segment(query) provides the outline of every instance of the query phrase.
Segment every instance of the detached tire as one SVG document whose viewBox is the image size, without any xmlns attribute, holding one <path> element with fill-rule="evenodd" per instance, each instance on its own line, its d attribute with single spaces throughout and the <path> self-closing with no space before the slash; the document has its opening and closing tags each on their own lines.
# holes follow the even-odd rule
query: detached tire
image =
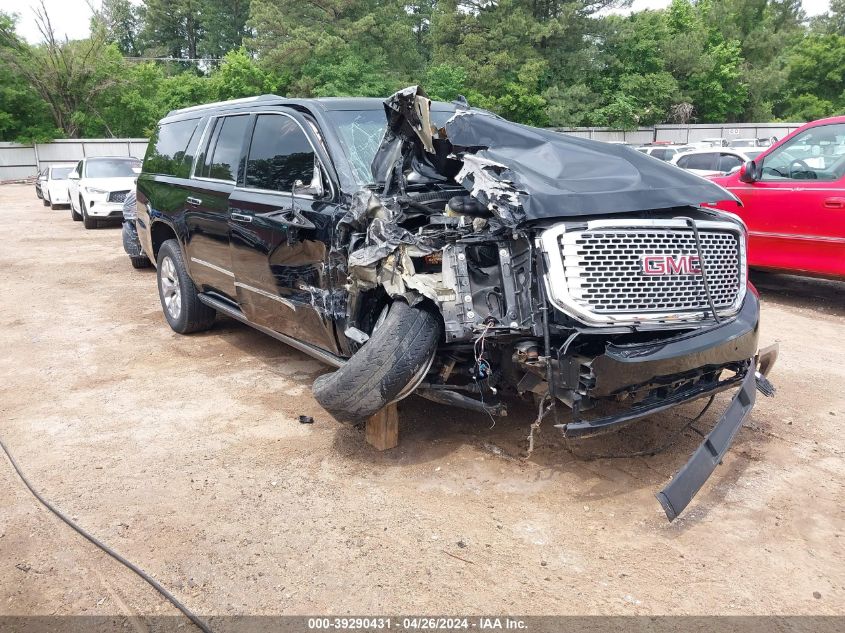
<svg viewBox="0 0 845 633">
<path fill-rule="evenodd" d="M 216 311 L 199 300 L 197 289 L 190 277 L 185 266 L 179 242 L 174 239 L 169 239 L 162 244 L 159 250 L 157 260 L 157 280 L 161 303 L 165 318 L 172 329 L 178 333 L 185 334 L 206 330 L 214 323 Z"/>
<path fill-rule="evenodd" d="M 440 320 L 423 305 L 410 306 L 402 301 L 397 300 L 392 304 L 385 320 L 376 330 L 365 344 L 338 371 L 319 377 L 313 384 L 312 391 L 319 404 L 339 421 L 353 423 L 359 422 L 371 416 L 398 397 L 414 378 L 430 361 L 442 336 Z"/>
</svg>

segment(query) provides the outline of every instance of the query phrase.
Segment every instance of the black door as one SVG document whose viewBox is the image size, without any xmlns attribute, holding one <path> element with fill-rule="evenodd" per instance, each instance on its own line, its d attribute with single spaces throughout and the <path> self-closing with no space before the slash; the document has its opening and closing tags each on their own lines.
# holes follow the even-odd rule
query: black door
<svg viewBox="0 0 845 633">
<path fill-rule="evenodd" d="M 337 352 L 332 316 L 332 289 L 326 269 L 337 207 L 331 200 L 330 186 L 312 145 L 299 123 L 289 115 L 279 114 L 256 114 L 250 140 L 243 186 L 236 187 L 229 198 L 229 222 L 231 257 L 238 302 L 246 316 L 253 322 L 332 352 Z"/>
<path fill-rule="evenodd" d="M 210 122 L 204 151 L 198 157 L 194 176 L 190 183 L 185 201 L 186 207 L 185 220 L 187 232 L 186 249 L 192 278 L 202 291 L 213 290 L 229 297 L 235 297 L 234 275 L 229 247 L 228 211 L 229 197 L 233 190 L 243 164 L 241 159 L 245 136 L 250 119 L 249 115 L 220 116 Z"/>
</svg>

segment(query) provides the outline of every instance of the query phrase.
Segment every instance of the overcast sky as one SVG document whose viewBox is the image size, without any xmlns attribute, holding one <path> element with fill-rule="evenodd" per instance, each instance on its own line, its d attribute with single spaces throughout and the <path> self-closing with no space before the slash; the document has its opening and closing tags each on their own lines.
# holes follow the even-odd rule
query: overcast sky
<svg viewBox="0 0 845 633">
<path fill-rule="evenodd" d="M 61 36 L 67 36 L 72 39 L 86 38 L 89 30 L 91 12 L 85 0 L 44 0 L 47 10 L 57 34 Z M 19 31 L 27 40 L 33 43 L 40 41 L 41 37 L 35 22 L 33 8 L 38 6 L 38 0 L 0 0 L 0 10 L 7 12 L 16 12 L 20 14 Z M 825 12 L 829 6 L 829 0 L 803 0 L 804 9 L 810 16 Z M 650 8 L 660 8 L 668 5 L 671 0 L 634 0 L 632 10 L 639 10 Z"/>
</svg>

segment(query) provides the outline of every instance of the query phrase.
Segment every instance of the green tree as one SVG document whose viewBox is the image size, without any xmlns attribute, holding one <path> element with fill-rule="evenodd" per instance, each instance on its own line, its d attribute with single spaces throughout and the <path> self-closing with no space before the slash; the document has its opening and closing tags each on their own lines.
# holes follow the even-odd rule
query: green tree
<svg viewBox="0 0 845 633">
<path fill-rule="evenodd" d="M 0 64 L 0 141 L 17 141 L 21 142 L 46 141 L 62 134 L 51 121 L 49 109 L 46 104 L 21 73 L 17 72 L 12 64 Z M 17 17 L 0 11 L 0 33 L 14 33 Z"/>
<path fill-rule="evenodd" d="M 778 112 L 784 117 L 810 120 L 827 116 L 845 111 L 845 36 L 812 34 L 803 40 L 800 46 L 793 50 L 788 62 L 788 79 L 789 93 L 784 101 L 779 104 Z"/>
<path fill-rule="evenodd" d="M 114 43 L 122 54 L 126 56 L 139 56 L 138 35 L 140 24 L 137 8 L 128 0 L 102 0 L 100 7 L 94 11 L 92 22 L 92 31 L 103 28 L 106 41 Z"/>
<path fill-rule="evenodd" d="M 103 93 L 116 84 L 116 77 L 120 76 L 121 56 L 115 45 L 108 44 L 100 32 L 94 32 L 87 40 L 71 41 L 60 41 L 57 37 L 43 4 L 37 11 L 37 23 L 44 41 L 36 46 L 28 45 L 14 30 L 14 23 L 7 21 L 0 23 L 0 60 L 31 85 L 46 105 L 55 127 L 68 137 L 74 138 L 79 136 L 89 121 L 101 118 L 97 110 L 98 99 Z"/>
<path fill-rule="evenodd" d="M 258 95 L 275 92 L 276 84 L 268 73 L 263 70 L 244 48 L 230 51 L 225 55 L 219 68 L 212 72 L 208 80 L 210 90 L 216 99 L 224 100 Z"/>
</svg>

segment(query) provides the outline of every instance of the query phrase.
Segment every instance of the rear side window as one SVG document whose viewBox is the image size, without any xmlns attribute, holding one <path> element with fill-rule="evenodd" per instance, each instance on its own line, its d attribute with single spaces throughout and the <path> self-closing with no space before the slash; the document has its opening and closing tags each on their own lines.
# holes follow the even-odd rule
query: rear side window
<svg viewBox="0 0 845 633">
<path fill-rule="evenodd" d="M 285 192 L 291 191 L 295 182 L 299 180 L 306 184 L 311 183 L 315 173 L 315 154 L 305 134 L 294 120 L 284 115 L 258 115 L 251 142 L 246 172 L 246 187 Z"/>
<path fill-rule="evenodd" d="M 717 154 L 713 153 L 704 153 L 702 154 L 698 154 L 683 156 L 679 159 L 677 164 L 681 167 L 686 169 L 709 170 L 714 170 L 715 166 L 714 164 Z"/>
<path fill-rule="evenodd" d="M 199 119 L 190 119 L 160 125 L 150 143 L 144 163 L 144 172 L 187 178 L 189 174 L 193 151 L 188 151 L 189 145 L 195 146 L 198 141 L 197 126 Z"/>
<path fill-rule="evenodd" d="M 741 165 L 743 161 L 738 157 L 732 154 L 725 153 L 720 156 L 718 168 L 719 171 L 727 172 Z"/>
<path fill-rule="evenodd" d="M 230 181 L 235 181 L 239 180 L 240 167 L 239 163 L 244 136 L 249 119 L 247 115 L 221 117 L 216 122 L 201 169 L 197 175 L 208 178 Z"/>
<path fill-rule="evenodd" d="M 671 155 L 667 156 L 669 150 L 661 149 L 656 149 L 651 152 L 651 156 L 659 159 L 664 161 L 671 157 Z"/>
</svg>

